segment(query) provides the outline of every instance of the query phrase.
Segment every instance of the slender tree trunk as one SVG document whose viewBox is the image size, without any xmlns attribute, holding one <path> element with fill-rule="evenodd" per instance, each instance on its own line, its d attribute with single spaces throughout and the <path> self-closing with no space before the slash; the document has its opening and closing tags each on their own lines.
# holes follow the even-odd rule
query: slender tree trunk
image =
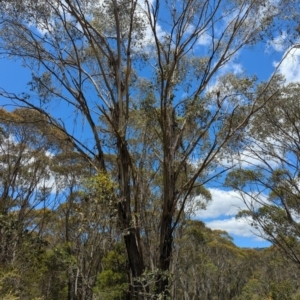
<svg viewBox="0 0 300 300">
<path fill-rule="evenodd" d="M 168 272 L 170 268 L 170 263 L 171 259 L 173 242 L 172 229 L 172 216 L 170 212 L 162 218 L 161 233 L 160 254 L 160 258 L 159 262 L 161 274 L 158 275 L 157 290 L 157 295 L 164 295 L 164 300 L 169 296 L 170 292 L 168 288 L 169 284 L 169 276 Z"/>
<path fill-rule="evenodd" d="M 174 151 L 173 147 L 174 127 L 174 123 L 173 108 L 170 108 L 165 111 L 164 120 L 164 143 L 163 186 L 164 190 L 163 199 L 163 211 L 161 220 L 160 243 L 160 250 L 159 267 L 161 274 L 158 275 L 156 287 L 156 291 L 157 295 L 163 295 L 164 299 L 168 298 L 170 296 L 169 285 L 169 272 L 172 253 L 173 239 L 173 220 L 175 200 L 175 185 L 176 181 L 174 169 Z"/>
<path fill-rule="evenodd" d="M 144 270 L 144 266 L 142 254 L 139 245 L 137 228 L 133 224 L 131 209 L 131 195 L 130 182 L 129 169 L 130 163 L 128 153 L 125 144 L 123 140 L 119 139 L 118 143 L 119 153 L 119 166 L 120 194 L 120 198 L 118 210 L 119 212 L 119 218 L 123 232 L 127 253 L 129 266 L 131 271 L 132 278 L 130 280 L 131 289 L 130 294 L 130 299 L 144 299 L 140 294 L 142 289 L 141 281 L 135 279 L 142 276 Z"/>
</svg>

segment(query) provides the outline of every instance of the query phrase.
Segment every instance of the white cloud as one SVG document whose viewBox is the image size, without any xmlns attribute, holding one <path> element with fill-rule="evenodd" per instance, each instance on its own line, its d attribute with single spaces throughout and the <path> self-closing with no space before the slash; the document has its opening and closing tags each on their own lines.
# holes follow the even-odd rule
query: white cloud
<svg viewBox="0 0 300 300">
<path fill-rule="evenodd" d="M 138 52 L 139 51 L 143 50 L 147 51 L 147 47 L 148 47 L 155 44 L 155 40 L 154 35 L 152 29 L 148 23 L 145 31 L 143 39 L 138 42 L 139 47 L 136 47 Z M 155 29 L 157 36 L 159 40 L 162 40 L 163 37 L 167 35 L 166 32 L 163 31 L 162 27 L 158 24 L 156 24 L 156 29 Z"/>
<path fill-rule="evenodd" d="M 139 36 L 138 39 L 133 38 L 132 43 L 132 50 L 135 52 L 144 52 L 149 54 L 152 50 L 151 51 L 151 46 L 155 45 L 155 39 L 152 28 L 151 29 L 149 18 L 153 21 L 154 18 L 150 11 L 150 17 L 145 1 L 141 0 L 138 0 L 135 12 L 135 16 L 145 22 L 144 24 L 145 26 L 142 37 Z M 155 27 L 155 31 L 159 40 L 161 40 L 168 35 L 168 33 L 164 31 L 161 25 L 157 23 L 156 23 Z M 150 6 L 152 5 L 154 0 L 150 0 L 148 1 Z"/>
<path fill-rule="evenodd" d="M 235 216 L 239 210 L 247 208 L 245 204 L 238 193 L 234 191 L 226 191 L 218 189 L 211 189 L 211 188 L 207 190 L 209 190 L 212 196 L 212 201 L 208 203 L 206 210 L 201 210 L 196 213 L 197 218 L 205 219 L 212 218 L 217 218 L 223 216 Z"/>
<path fill-rule="evenodd" d="M 244 71 L 242 64 L 237 62 L 237 60 L 239 56 L 239 52 L 237 52 L 233 57 L 220 68 L 215 76 L 208 85 L 206 91 L 207 92 L 211 92 L 214 90 L 218 90 L 223 89 L 224 84 L 220 81 L 220 78 L 226 74 L 231 74 L 238 75 L 243 73 Z M 227 87 L 228 89 L 228 84 Z"/>
<path fill-rule="evenodd" d="M 202 46 L 206 46 L 211 45 L 212 41 L 212 38 L 206 31 L 202 30 L 197 40 L 196 45 Z M 184 34 L 186 35 L 190 35 L 194 33 L 195 31 L 195 26 L 192 24 L 188 24 L 186 28 Z"/>
<path fill-rule="evenodd" d="M 276 140 L 270 137 L 271 138 L 265 138 L 263 142 L 261 141 L 254 141 L 240 152 L 233 155 L 230 160 L 222 160 L 221 163 L 224 166 L 237 166 L 237 165 L 241 168 L 251 168 L 257 166 L 265 165 L 265 161 L 268 161 L 269 167 L 274 168 L 280 164 L 280 159 L 277 159 L 283 156 L 281 144 Z M 274 154 L 273 156 L 268 155 L 270 152 Z"/>
<path fill-rule="evenodd" d="M 236 219 L 235 217 L 225 219 L 221 220 L 215 220 L 208 222 L 206 222 L 206 226 L 214 230 L 223 230 L 229 233 L 229 235 L 234 235 L 244 237 L 248 237 L 257 240 L 263 240 L 260 236 L 259 238 L 260 233 L 258 230 L 251 226 L 249 220 L 240 219 Z"/>
<path fill-rule="evenodd" d="M 242 64 L 236 62 L 239 56 L 239 55 L 238 51 L 225 65 L 221 67 L 218 73 L 218 76 L 221 76 L 226 74 L 227 73 L 232 73 L 236 75 L 243 73 L 243 69 L 244 71 Z"/>
<path fill-rule="evenodd" d="M 245 202 L 241 198 L 238 192 L 232 191 L 226 191 L 214 188 L 210 188 L 209 190 L 212 196 L 212 201 L 208 203 L 206 210 L 201 210 L 196 213 L 196 218 L 203 220 L 208 228 L 227 231 L 231 235 L 235 235 L 243 237 L 249 237 L 258 240 L 256 239 L 263 240 L 257 236 L 260 236 L 260 231 L 251 226 L 251 219 L 249 218 L 236 219 L 236 215 L 240 210 L 247 209 Z M 251 201 L 250 197 L 246 197 L 246 201 Z M 261 195 L 261 201 L 264 201 L 264 197 Z M 212 220 L 205 221 L 208 219 L 214 219 Z"/>
<path fill-rule="evenodd" d="M 278 68 L 278 72 L 284 76 L 286 80 L 286 84 L 294 82 L 300 82 L 300 49 L 298 48 L 295 48 L 287 50 L 283 56 L 283 59 L 281 63 L 277 62 L 274 62 L 273 65 Z"/>
<path fill-rule="evenodd" d="M 286 45 L 287 45 L 286 41 L 288 37 L 287 33 L 284 31 L 283 30 L 282 34 L 278 35 L 278 36 L 271 40 L 267 43 L 266 52 L 269 52 L 270 48 L 272 48 L 276 51 L 278 52 L 282 52 L 286 50 Z"/>
<path fill-rule="evenodd" d="M 197 45 L 206 46 L 211 44 L 212 43 L 212 39 L 211 36 L 210 36 L 205 32 L 202 34 L 201 34 L 197 41 Z"/>
<path fill-rule="evenodd" d="M 7 139 L 3 139 L 0 147 L 0 155 L 4 155 L 13 157 L 15 153 L 15 148 L 19 142 L 16 137 L 10 134 Z M 56 191 L 55 178 L 51 171 L 49 167 L 47 167 L 48 176 L 43 176 L 40 178 L 38 178 L 38 182 L 36 184 L 36 188 L 46 188 L 51 189 L 51 193 L 55 195 Z M 33 155 L 29 148 L 26 148 L 22 153 L 18 153 L 21 157 L 20 163 L 21 167 L 27 167 L 31 165 L 34 169 L 36 167 L 35 163 L 41 158 L 35 153 L 36 156 L 31 156 Z M 51 159 L 54 155 L 54 154 L 47 150 L 40 150 L 39 154 L 44 154 Z M 7 168 L 10 161 L 7 163 L 0 163 L 0 168 L 1 166 L 4 170 Z M 26 185 L 26 181 L 22 181 L 23 185 Z M 19 179 L 20 174 L 17 174 L 17 178 Z M 29 172 L 32 169 L 28 169 Z M 33 173 L 36 171 L 32 171 Z M 38 172 L 37 174 L 36 176 L 38 176 Z"/>
</svg>

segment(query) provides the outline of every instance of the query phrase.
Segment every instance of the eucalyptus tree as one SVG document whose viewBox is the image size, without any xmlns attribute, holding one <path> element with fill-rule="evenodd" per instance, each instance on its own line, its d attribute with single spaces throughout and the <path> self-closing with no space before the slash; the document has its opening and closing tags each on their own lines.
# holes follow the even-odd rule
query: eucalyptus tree
<svg viewBox="0 0 300 300">
<path fill-rule="evenodd" d="M 30 92 L 18 94 L 1 89 L 1 96 L 39 111 L 57 130 L 61 132 L 97 171 L 115 170 L 117 200 L 113 203 L 117 212 L 119 228 L 122 230 L 127 252 L 131 287 L 128 297 L 142 299 L 154 295 L 166 298 L 169 293 L 169 272 L 171 263 L 174 232 L 179 225 L 187 205 L 192 204 L 198 189 L 208 199 L 202 187 L 225 169 L 215 163 L 229 151 L 236 151 L 240 146 L 239 140 L 253 115 L 263 107 L 277 92 L 266 94 L 269 84 L 257 91 L 255 78 L 232 74 L 220 76 L 221 68 L 227 65 L 243 47 L 254 44 L 264 38 L 264 33 L 272 33 L 271 26 L 282 15 L 288 18 L 293 1 L 262 2 L 257 0 L 241 1 L 197 1 L 122 0 L 82 1 L 63 0 L 24 1 L 8 0 L 0 3 L 1 18 L 0 47 L 2 55 L 21 59 L 23 65 L 31 70 Z M 151 270 L 155 272 L 155 285 L 148 284 L 146 277 L 142 278 L 147 265 L 143 241 L 149 233 L 144 212 L 150 208 L 158 220 L 155 239 L 148 239 L 148 244 L 159 242 Z M 138 113 L 142 121 L 139 129 L 132 125 Z M 81 117 L 87 138 L 85 142 L 83 134 L 79 134 Z M 63 117 L 57 113 L 57 107 L 66 112 Z M 75 127 L 71 127 L 71 118 Z"/>
<path fill-rule="evenodd" d="M 298 264 L 300 263 L 299 240 L 300 235 L 299 228 L 299 175 L 300 168 L 299 151 L 300 147 L 299 140 L 299 110 L 299 84 L 290 84 L 282 89 L 281 93 L 267 105 L 263 109 L 254 119 L 253 128 L 248 132 L 251 140 L 248 144 L 247 153 L 244 157 L 246 162 L 255 162 L 255 166 L 248 165 L 248 167 L 235 170 L 230 173 L 227 178 L 227 184 L 240 192 L 247 205 L 247 210 L 240 212 L 240 217 L 246 217 L 253 226 L 260 231 L 261 235 L 268 240 L 282 249 L 285 254 Z"/>
<path fill-rule="evenodd" d="M 44 254 L 46 244 L 43 235 L 47 223 L 46 219 L 55 197 L 51 194 L 53 190 L 53 182 L 50 169 L 51 161 L 51 154 L 58 151 L 60 134 L 55 129 L 48 125 L 43 116 L 34 110 L 21 108 L 10 112 L 4 109 L 0 110 L 1 143 L 0 148 L 0 252 L 1 278 L 0 291 L 1 297 L 28 297 L 33 298 L 40 294 L 40 284 L 45 268 L 45 258 Z M 36 278 L 36 283 L 31 279 Z"/>
<path fill-rule="evenodd" d="M 1 285 L 0 294 L 5 297 L 10 293 L 24 297 L 38 295 L 42 295 L 47 298 L 92 299 L 94 287 L 96 283 L 98 274 L 102 269 L 102 259 L 107 251 L 111 248 L 116 238 L 114 223 L 111 219 L 111 210 L 107 202 L 112 201 L 114 196 L 112 182 L 106 174 L 99 173 L 96 177 L 87 161 L 79 154 L 74 152 L 71 144 L 65 141 L 66 137 L 46 122 L 44 116 L 35 110 L 22 108 L 11 112 L 1 109 L 0 114 L 0 123 L 2 136 L 0 156 L 1 165 L 0 182 L 1 199 L 0 226 L 1 239 L 0 254 L 0 261 L 2 272 L 0 276 Z M 25 285 L 33 285 L 30 289 L 23 291 Z M 34 282 L 31 277 L 35 271 Z M 22 276 L 17 275 L 22 272 Z"/>
<path fill-rule="evenodd" d="M 32 110 L 24 109 L 18 109 L 11 112 L 1 109 L 0 114 L 0 124 L 3 134 L 0 148 L 1 162 L 1 214 L 5 215 L 13 209 L 20 211 L 20 214 L 24 214 L 26 209 L 31 206 L 35 206 L 48 199 L 50 187 L 48 185 L 49 175 L 49 159 L 47 159 L 47 152 L 55 149 L 57 145 L 54 141 L 50 128 L 44 122 L 43 117 Z M 48 130 L 48 136 L 45 135 Z"/>
<path fill-rule="evenodd" d="M 88 179 L 88 177 L 81 179 L 81 182 L 74 183 L 61 192 L 60 205 L 49 213 L 47 224 L 47 228 L 43 231 L 43 238 L 47 240 L 49 249 L 53 254 L 58 253 L 58 258 L 56 264 L 59 264 L 59 259 L 61 259 L 61 265 L 59 269 L 61 276 L 60 280 L 62 288 L 61 292 L 65 291 L 65 297 L 69 300 L 81 299 L 84 300 L 93 299 L 93 290 L 95 287 L 99 273 L 103 270 L 103 261 L 109 250 L 113 249 L 115 245 L 119 243 L 120 237 L 120 233 L 116 233 L 116 226 L 115 218 L 112 218 L 111 209 L 108 203 L 114 201 L 113 183 L 106 174 L 100 173 Z M 53 271 L 48 273 L 48 279 L 52 284 L 58 281 Z M 80 164 L 76 164 L 75 172 L 78 173 Z M 68 176 L 75 170 L 70 170 Z"/>
<path fill-rule="evenodd" d="M 257 269 L 259 265 L 255 263 L 260 255 L 254 250 L 243 249 L 235 246 L 232 239 L 225 231 L 208 229 L 201 221 L 190 220 L 187 224 L 182 238 L 175 241 L 177 251 L 174 256 L 177 266 L 174 276 L 174 287 L 172 290 L 172 299 L 234 299 L 240 295 L 242 290 Z M 178 247 L 177 243 L 182 244 Z"/>
<path fill-rule="evenodd" d="M 51 179 L 49 154 L 52 149 L 54 152 L 57 147 L 53 137 L 54 133 L 46 123 L 42 115 L 33 110 L 27 109 L 17 109 L 12 112 L 0 109 L 0 124 L 3 135 L 0 147 L 0 214 L 2 222 L 1 231 L 1 259 L 2 263 L 11 263 L 17 256 L 18 248 L 22 243 L 23 237 L 26 238 L 25 232 L 35 230 L 36 221 L 32 214 L 38 207 L 41 210 L 51 206 L 51 193 L 53 186 Z M 42 228 L 42 221 L 40 225 Z"/>
</svg>

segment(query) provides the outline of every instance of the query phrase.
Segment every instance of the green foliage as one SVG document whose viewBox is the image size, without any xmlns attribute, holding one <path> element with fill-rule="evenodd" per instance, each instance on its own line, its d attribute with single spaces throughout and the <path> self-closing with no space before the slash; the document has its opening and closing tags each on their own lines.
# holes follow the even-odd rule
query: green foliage
<svg viewBox="0 0 300 300">
<path fill-rule="evenodd" d="M 263 176 L 263 175 L 259 170 L 247 169 L 238 169 L 229 172 L 226 177 L 225 184 L 225 186 L 231 187 L 235 189 L 240 189 L 244 188 L 252 182 L 259 181 Z"/>
<path fill-rule="evenodd" d="M 126 297 L 128 290 L 128 277 L 126 265 L 126 253 L 124 248 L 121 244 L 116 244 L 113 250 L 109 251 L 103 259 L 103 270 L 98 276 L 97 284 L 94 290 L 95 295 L 96 299 L 114 300 L 123 299 L 127 299 Z"/>
<path fill-rule="evenodd" d="M 292 294 L 293 290 L 292 283 L 290 280 L 285 280 L 278 283 L 272 283 L 270 288 L 271 292 L 270 293 L 272 300 L 288 300 L 292 299 Z"/>
<path fill-rule="evenodd" d="M 264 292 L 262 288 L 262 285 L 259 279 L 257 278 L 250 278 L 250 279 L 245 285 L 242 290 L 241 294 L 235 298 L 233 299 L 238 300 L 255 300 L 266 299 L 266 295 L 264 295 Z"/>
<path fill-rule="evenodd" d="M 83 181 L 83 190 L 81 193 L 82 197 L 89 196 L 94 202 L 99 203 L 106 204 L 106 205 L 110 203 L 111 205 L 116 199 L 115 192 L 116 186 L 114 182 L 112 180 L 109 174 L 99 171 L 97 174 Z"/>
<path fill-rule="evenodd" d="M 247 45 L 253 45 L 267 33 L 276 35 L 272 20 L 298 20 L 298 9 L 291 15 L 286 13 L 295 1 L 269 1 L 267 8 L 264 1 L 166 1 L 162 6 L 160 1 L 105 0 L 101 1 L 35 1 L 1 0 L 0 5 L 0 52 L 3 57 L 21 58 L 24 66 L 31 68 L 32 79 L 29 83 L 30 92 L 18 95 L 0 90 L 0 95 L 28 107 L 11 111 L 0 109 L 0 139 L 2 150 L 0 154 L 0 224 L 1 286 L 3 297 L 15 296 L 21 299 L 72 299 L 91 300 L 94 296 L 103 299 L 141 298 L 134 291 L 158 299 L 226 299 L 243 296 L 283 298 L 282 290 L 288 289 L 288 298 L 296 292 L 289 268 L 284 276 L 278 272 L 278 265 L 270 257 L 237 248 L 228 234 L 220 230 L 209 230 L 203 223 L 186 220 L 196 209 L 203 208 L 212 197 L 204 186 L 230 168 L 220 163 L 223 159 L 241 153 L 255 138 L 260 151 L 258 156 L 267 167 L 233 171 L 227 176 L 226 184 L 238 190 L 246 189 L 246 194 L 254 201 L 267 190 L 266 202 L 261 201 L 259 207 L 250 205 L 240 216 L 251 216 L 255 227 L 261 226 L 273 241 L 281 241 L 294 256 L 299 245 L 299 224 L 292 216 L 299 211 L 297 180 L 287 171 L 293 163 L 282 159 L 279 171 L 267 163 L 269 155 L 274 155 L 277 165 L 282 153 L 298 162 L 299 118 L 299 100 L 299 84 L 279 91 L 283 77 L 272 76 L 270 82 L 258 84 L 257 78 L 228 72 L 227 64 Z M 72 109 L 68 114 L 68 124 L 73 117 L 75 129 L 71 131 L 65 120 L 56 119 L 55 111 L 62 108 Z M 80 117 L 89 137 L 88 142 L 77 132 Z M 52 187 L 45 184 L 55 178 L 56 198 L 52 199 Z M 199 51 L 199 40 L 208 39 L 208 46 Z M 278 147 L 278 136 L 289 142 Z M 300 174 L 296 163 L 293 174 Z M 263 279 L 272 277 L 265 287 Z M 126 245 L 120 245 L 121 233 Z M 262 266 L 268 266 L 272 267 L 256 272 Z M 220 76 L 221 66 L 226 73 Z M 262 187 L 256 194 L 250 193 Z M 265 276 L 274 273 L 278 277 Z"/>
<path fill-rule="evenodd" d="M 17 270 L 10 270 L 8 269 L 6 270 L 3 268 L 0 273 L 0 293 L 1 297 L 7 298 L 7 300 L 14 300 L 18 299 L 18 296 L 17 289 L 20 279 L 20 274 L 17 273 Z"/>
</svg>

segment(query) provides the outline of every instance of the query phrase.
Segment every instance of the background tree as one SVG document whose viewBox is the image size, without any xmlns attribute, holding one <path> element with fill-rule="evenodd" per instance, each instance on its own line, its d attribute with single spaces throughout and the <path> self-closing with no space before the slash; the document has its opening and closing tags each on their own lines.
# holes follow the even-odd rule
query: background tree
<svg viewBox="0 0 300 300">
<path fill-rule="evenodd" d="M 91 177 L 88 182 L 86 178 L 79 186 L 73 186 L 73 191 L 67 194 L 67 197 L 52 214 L 51 222 L 48 223 L 49 232 L 46 238 L 51 241 L 49 246 L 65 254 L 68 259 L 69 265 L 63 268 L 68 282 L 68 299 L 92 299 L 98 275 L 103 269 L 103 258 L 116 242 L 119 237 L 115 230 L 115 225 L 112 218 L 113 212 L 112 205 L 107 204 L 114 201 L 113 185 L 109 178 L 104 174 L 99 174 Z"/>
<path fill-rule="evenodd" d="M 256 251 L 241 249 L 235 246 L 232 241 L 230 236 L 224 231 L 208 229 L 201 221 L 190 221 L 187 225 L 184 231 L 184 236 L 177 241 L 181 246 L 176 247 L 178 252 L 174 258 L 177 272 L 174 279 L 174 288 L 172 296 L 173 299 L 232 299 L 241 294 L 242 289 L 254 273 L 255 267 L 253 263 L 259 255 Z"/>
<path fill-rule="evenodd" d="M 6 232 L 1 235 L 1 262 L 13 260 L 18 247 L 22 242 L 22 236 L 25 230 L 33 230 L 35 222 L 31 213 L 38 207 L 44 207 L 45 212 L 52 206 L 50 194 L 52 189 L 51 176 L 49 168 L 50 161 L 47 151 L 53 151 L 57 148 L 52 135 L 54 133 L 49 127 L 42 116 L 34 110 L 24 109 L 18 109 L 12 112 L 0 109 L 0 123 L 2 134 L 2 139 L 0 147 L 0 159 L 1 163 L 0 172 L 0 213 L 2 220 L 13 227 L 16 234 L 7 236 Z"/>
<path fill-rule="evenodd" d="M 53 188 L 50 167 L 51 163 L 50 152 L 54 153 L 58 150 L 59 134 L 45 122 L 45 118 L 34 110 L 26 109 L 17 109 L 11 112 L 1 109 L 0 114 L 0 124 L 2 135 L 0 149 L 1 170 L 0 175 L 0 199 L 1 203 L 0 220 L 1 244 L 0 248 L 1 280 L 1 294 L 4 298 L 9 296 L 21 298 L 34 298 L 40 295 L 41 282 L 43 279 L 46 268 L 46 248 L 47 242 L 43 237 L 47 219 L 54 204 L 55 196 L 50 194 Z M 27 285 L 31 287 L 26 289 Z"/>
<path fill-rule="evenodd" d="M 2 294 L 13 290 L 13 295 L 21 297 L 32 297 L 42 294 L 48 299 L 66 298 L 71 299 L 91 299 L 94 286 L 101 268 L 101 260 L 105 252 L 112 244 L 112 234 L 114 227 L 110 219 L 112 210 L 112 204 L 108 207 L 106 201 L 113 201 L 113 188 L 112 183 L 106 175 L 91 178 L 91 182 L 86 182 L 92 175 L 90 166 L 79 153 L 74 153 L 70 144 L 65 141 L 66 137 L 46 122 L 44 117 L 38 111 L 27 109 L 18 109 L 11 112 L 1 109 L 1 130 L 2 134 L 1 153 L 1 179 L 0 184 L 2 209 L 0 214 L 1 246 L 1 266 L 4 270 Z M 25 285 L 32 286 L 28 291 L 24 290 Z M 35 281 L 31 282 L 33 272 Z M 25 276 L 19 276 L 20 271 Z"/>
<path fill-rule="evenodd" d="M 282 249 L 286 256 L 290 258 L 299 265 L 299 263 L 299 176 L 299 103 L 298 99 L 299 93 L 299 84 L 291 84 L 282 89 L 281 93 L 271 102 L 265 107 L 261 111 L 254 120 L 253 127 L 249 133 L 250 139 L 247 150 L 247 158 L 255 162 L 255 166 L 245 169 L 238 169 L 231 172 L 227 179 L 227 184 L 240 192 L 247 206 L 248 210 L 240 212 L 240 217 L 246 217 L 254 227 L 260 230 L 262 236 Z"/>
</svg>

